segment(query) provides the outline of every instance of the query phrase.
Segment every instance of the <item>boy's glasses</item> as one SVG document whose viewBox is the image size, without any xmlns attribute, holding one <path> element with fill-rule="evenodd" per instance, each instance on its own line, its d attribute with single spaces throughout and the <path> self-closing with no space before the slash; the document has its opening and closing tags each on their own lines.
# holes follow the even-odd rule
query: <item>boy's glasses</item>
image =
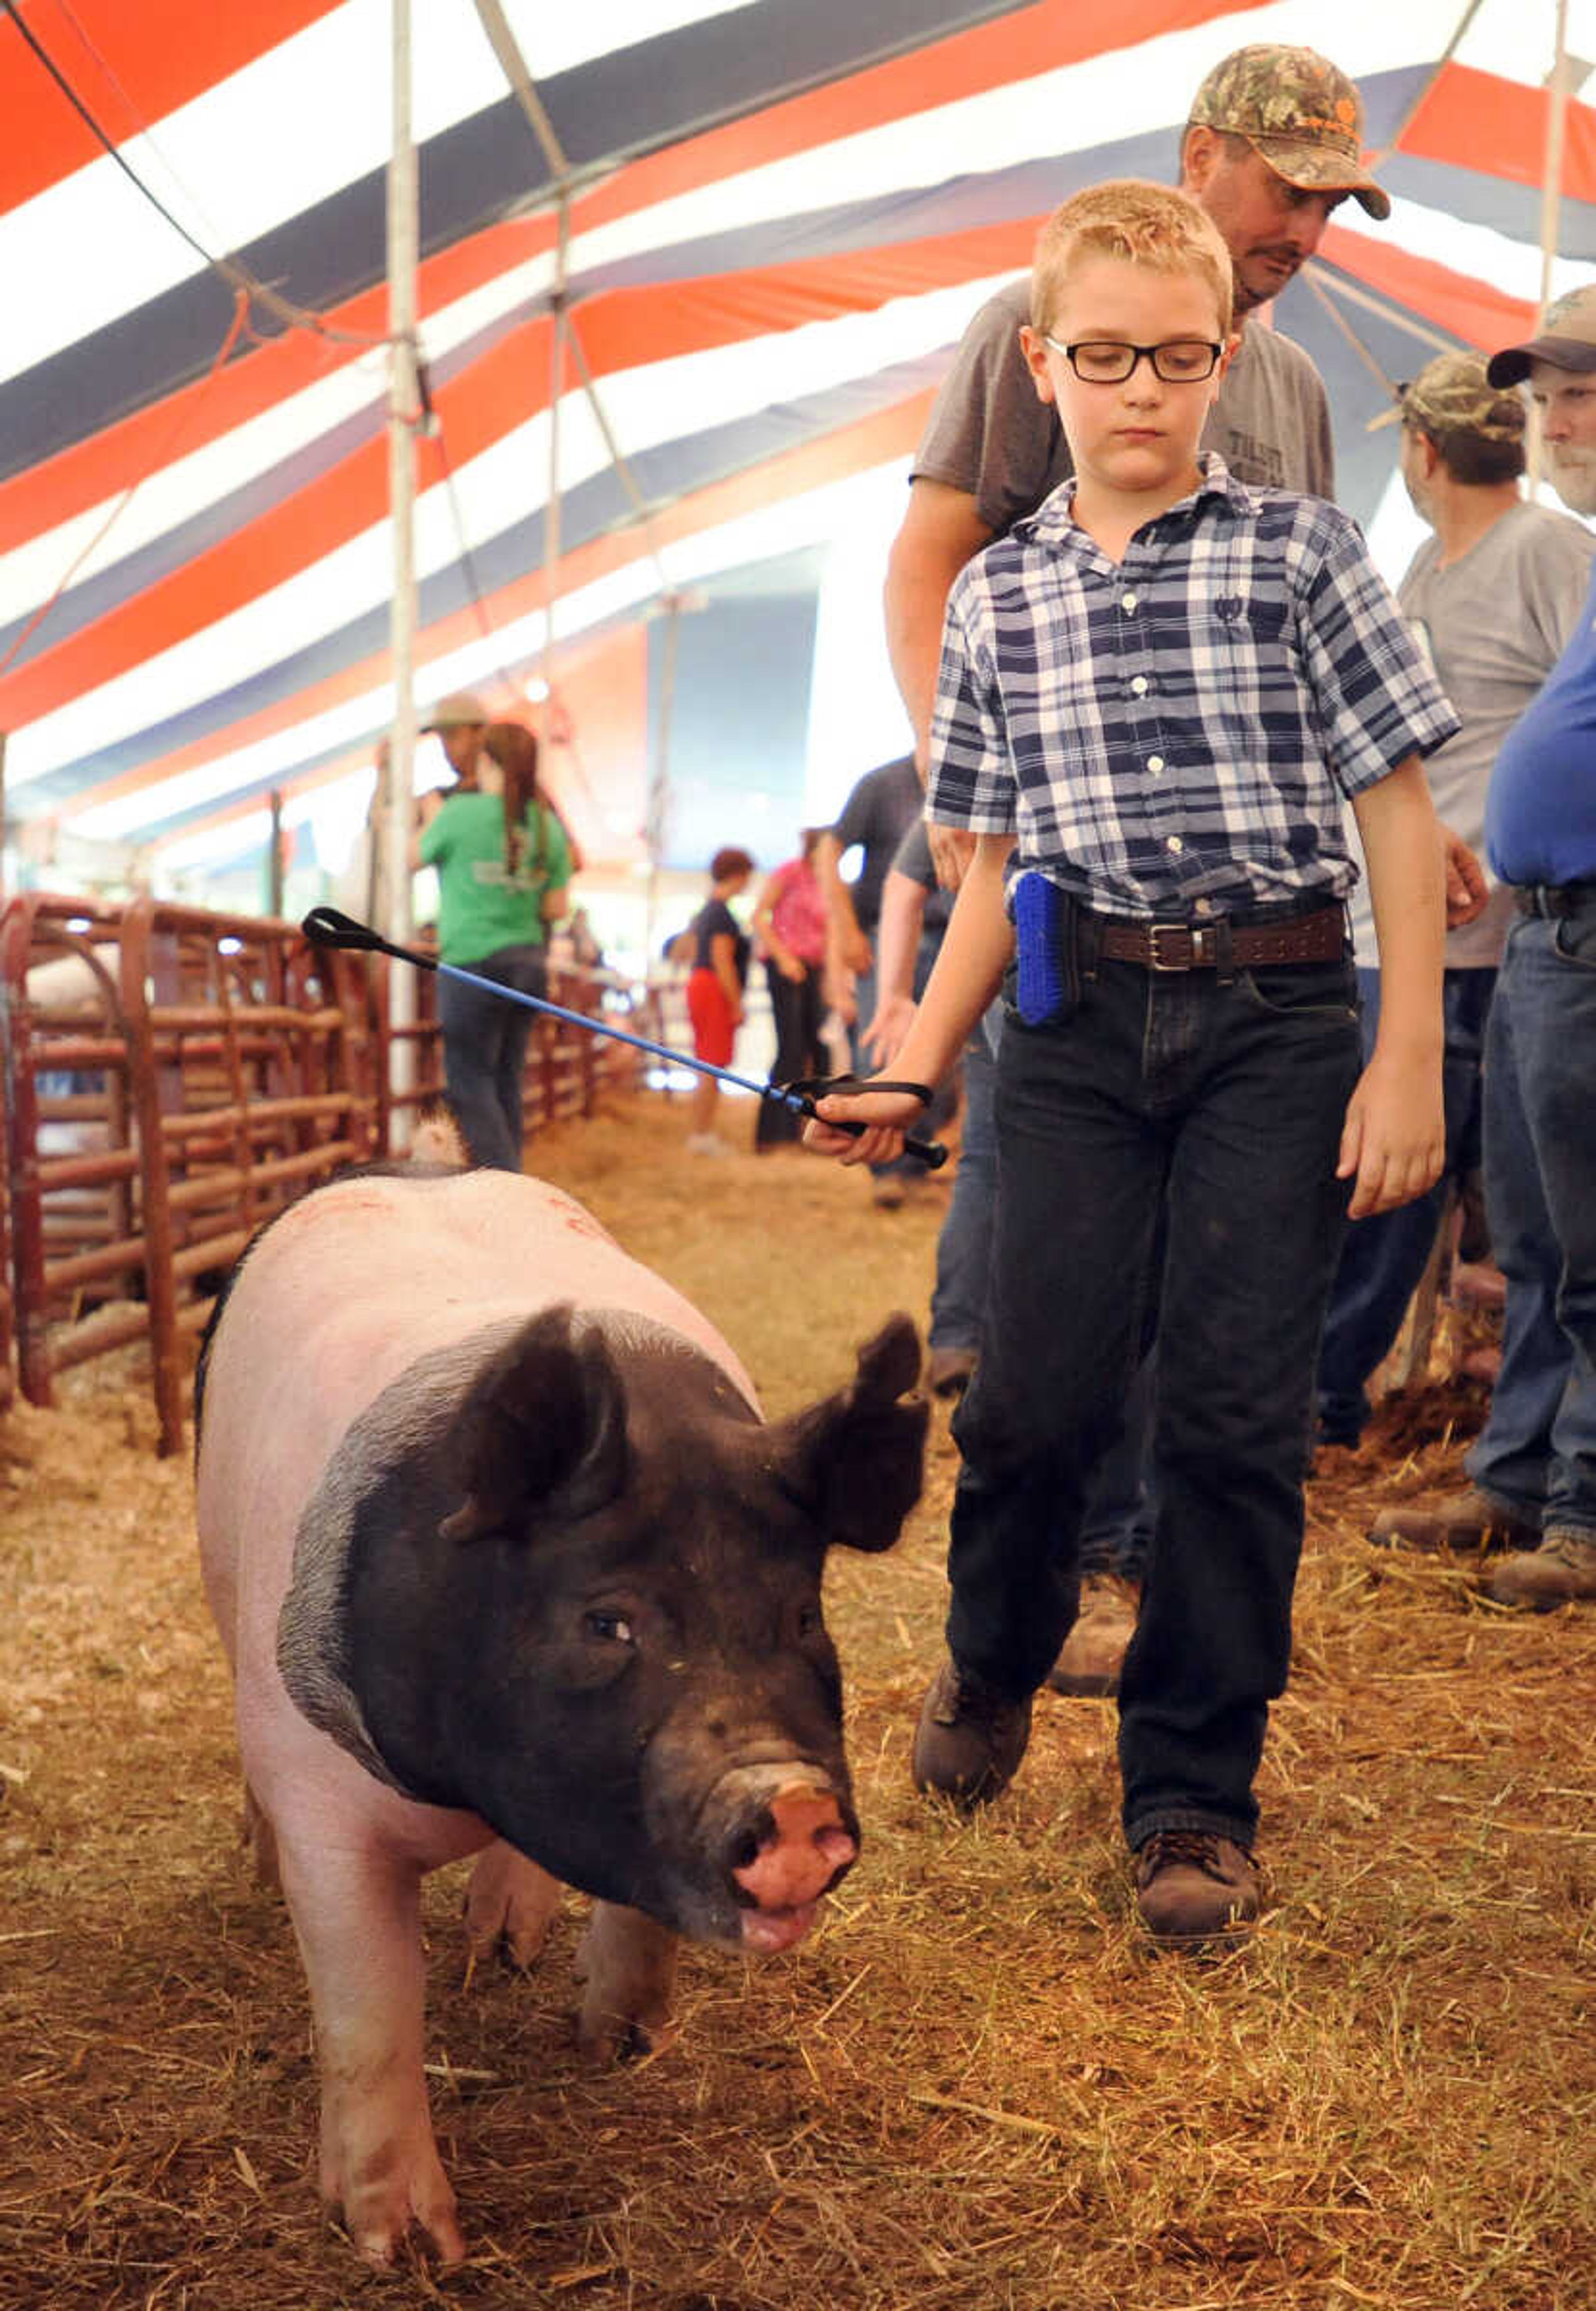
<svg viewBox="0 0 1596 2311">
<path fill-rule="evenodd" d="M 1224 350 L 1222 343 L 1180 338 L 1148 346 L 1116 341 L 1080 341 L 1068 345 L 1044 333 L 1044 344 L 1067 360 L 1077 377 L 1086 382 L 1118 383 L 1129 379 L 1140 359 L 1147 358 L 1158 379 L 1170 383 L 1200 382 L 1211 375 Z"/>
</svg>

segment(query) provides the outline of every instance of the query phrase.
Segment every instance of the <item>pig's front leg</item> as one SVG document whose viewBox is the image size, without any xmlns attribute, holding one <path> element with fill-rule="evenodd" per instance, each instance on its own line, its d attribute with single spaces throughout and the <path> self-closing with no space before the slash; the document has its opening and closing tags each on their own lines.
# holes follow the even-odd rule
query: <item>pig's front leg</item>
<svg viewBox="0 0 1596 2311">
<path fill-rule="evenodd" d="M 502 1839 L 496 1839 L 479 1855 L 472 1870 L 466 1898 L 466 1921 L 473 1962 L 501 1948 L 517 1967 L 526 1971 L 538 1956 L 560 1900 L 561 1882 Z"/>
<path fill-rule="evenodd" d="M 646 2048 L 662 2036 L 667 2028 L 676 1967 L 677 1938 L 674 1932 L 634 1908 L 598 1902 L 578 1952 L 577 1972 L 586 1982 L 577 2031 L 582 2054 L 594 2062 L 610 2062 L 633 2045 Z"/>
<path fill-rule="evenodd" d="M 278 1847 L 283 1886 L 310 1985 L 321 2087 L 320 2187 L 327 2205 L 342 2212 L 350 2237 L 361 2255 L 377 2265 L 390 2263 L 414 2221 L 447 2263 L 460 2260 L 465 2251 L 452 2193 L 438 2157 L 428 2107 L 423 2062 L 424 1983 L 418 1865 L 379 1848 L 299 1842 L 280 1831 Z"/>
</svg>

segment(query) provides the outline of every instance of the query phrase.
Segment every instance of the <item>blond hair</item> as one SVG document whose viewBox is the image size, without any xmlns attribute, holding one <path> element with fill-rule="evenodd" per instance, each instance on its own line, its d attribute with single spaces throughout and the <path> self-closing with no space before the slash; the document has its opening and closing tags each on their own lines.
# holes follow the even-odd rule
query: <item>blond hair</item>
<svg viewBox="0 0 1596 2311">
<path fill-rule="evenodd" d="M 1228 336 L 1233 323 L 1234 287 L 1230 253 L 1215 223 L 1196 201 L 1179 190 L 1138 179 L 1120 179 L 1088 187 L 1066 201 L 1042 227 L 1035 248 L 1031 288 L 1031 326 L 1041 335 L 1051 330 L 1057 304 L 1073 272 L 1094 258 L 1115 258 L 1168 275 L 1189 275 L 1212 288 L 1216 297 L 1219 336 Z"/>
</svg>

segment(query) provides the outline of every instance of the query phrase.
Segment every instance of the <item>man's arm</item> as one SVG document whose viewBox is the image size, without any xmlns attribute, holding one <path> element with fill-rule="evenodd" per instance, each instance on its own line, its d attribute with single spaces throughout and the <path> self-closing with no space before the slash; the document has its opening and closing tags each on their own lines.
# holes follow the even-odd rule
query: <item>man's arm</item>
<svg viewBox="0 0 1596 2311">
<path fill-rule="evenodd" d="M 995 533 L 981 518 L 974 494 L 923 477 L 911 484 L 908 509 L 889 555 L 884 600 L 888 651 L 893 671 L 913 729 L 916 763 L 923 786 L 927 773 L 929 736 L 948 591 L 967 561 L 990 541 Z"/>
<path fill-rule="evenodd" d="M 923 884 L 894 866 L 885 880 L 877 934 L 876 1010 L 866 1030 L 866 1043 L 877 1066 L 888 1066 L 911 1023 L 915 1006 L 914 972 L 928 894 Z"/>
<path fill-rule="evenodd" d="M 872 964 L 868 942 L 858 923 L 850 894 L 839 871 L 843 847 L 834 833 L 829 832 L 820 837 L 815 845 L 812 864 L 825 900 L 828 928 L 827 969 L 840 968 L 856 974 L 869 971 Z"/>
<path fill-rule="evenodd" d="M 1356 1179 L 1349 1212 L 1354 1219 L 1394 1208 L 1426 1191 L 1439 1175 L 1445 1148 L 1441 1084 L 1443 1027 L 1441 998 L 1444 930 L 1446 869 L 1443 848 L 1421 760 L 1416 754 L 1355 797 L 1353 806 L 1368 868 L 1379 952 L 1381 1008 L 1374 1051 L 1349 1101 L 1336 1176 Z"/>
</svg>

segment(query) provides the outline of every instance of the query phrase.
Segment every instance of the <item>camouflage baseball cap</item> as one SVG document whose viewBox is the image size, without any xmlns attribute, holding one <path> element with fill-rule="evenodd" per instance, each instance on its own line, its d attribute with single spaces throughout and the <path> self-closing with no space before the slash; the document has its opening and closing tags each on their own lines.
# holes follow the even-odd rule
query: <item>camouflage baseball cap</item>
<svg viewBox="0 0 1596 2311">
<path fill-rule="evenodd" d="M 1326 59 L 1307 48 L 1255 43 L 1228 55 L 1204 80 L 1193 101 L 1189 121 L 1246 138 L 1278 175 L 1294 186 L 1311 190 L 1351 192 L 1371 216 L 1381 221 L 1390 216 L 1391 200 L 1362 165 L 1363 107 L 1355 83 Z"/>
<path fill-rule="evenodd" d="M 1527 379 L 1533 362 L 1539 358 L 1558 369 L 1576 372 L 1596 371 L 1596 290 L 1588 285 L 1565 293 L 1548 307 L 1539 331 L 1532 340 L 1496 353 L 1488 362 L 1488 377 L 1493 387 L 1512 387 Z"/>
<path fill-rule="evenodd" d="M 1470 433 L 1492 441 L 1522 440 L 1528 414 L 1522 399 L 1512 390 L 1495 388 L 1488 380 L 1486 356 L 1472 351 L 1453 351 L 1436 355 L 1412 381 L 1396 387 L 1396 406 L 1374 422 L 1378 425 L 1405 420 L 1433 434 Z"/>
</svg>

